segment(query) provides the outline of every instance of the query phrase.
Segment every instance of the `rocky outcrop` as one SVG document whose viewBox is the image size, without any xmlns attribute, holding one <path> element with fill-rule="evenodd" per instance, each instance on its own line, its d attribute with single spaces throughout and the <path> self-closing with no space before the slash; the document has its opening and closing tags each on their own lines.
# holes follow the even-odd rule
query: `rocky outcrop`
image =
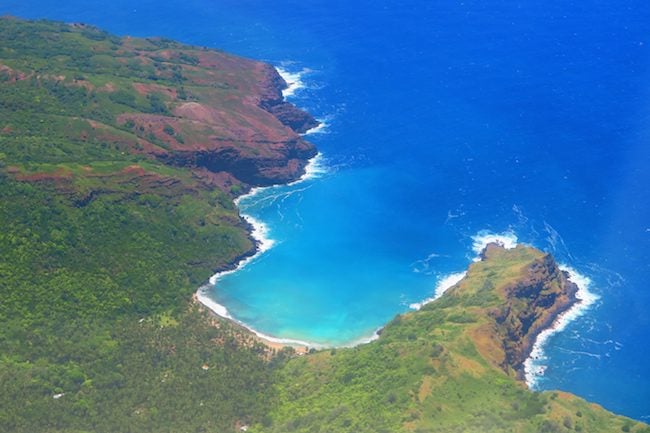
<svg viewBox="0 0 650 433">
<path fill-rule="evenodd" d="M 224 109 L 224 101 L 216 95 L 210 97 L 209 92 L 189 102 L 173 100 L 171 105 L 174 118 L 157 115 L 123 115 L 122 122 L 131 121 L 145 136 L 152 136 L 165 143 L 166 152 L 159 153 L 160 146 L 156 149 L 157 157 L 170 164 L 196 168 L 204 168 L 215 173 L 226 172 L 243 183 L 254 186 L 265 186 L 293 181 L 302 176 L 307 161 L 318 153 L 314 146 L 299 135 L 319 124 L 312 116 L 283 100 L 282 91 L 288 85 L 272 66 L 239 58 L 234 65 L 229 62 L 215 60 L 207 61 L 204 56 L 202 60 L 214 68 L 240 68 L 247 65 L 249 73 L 255 73 L 248 83 L 232 82 L 229 87 L 247 87 L 247 93 L 237 100 L 228 100 L 228 109 Z"/>
<path fill-rule="evenodd" d="M 292 104 L 285 102 L 280 102 L 280 103 L 272 105 L 263 106 L 266 110 L 272 114 L 277 118 L 285 125 L 289 127 L 293 130 L 300 133 L 304 133 L 313 128 L 317 127 L 320 123 L 309 114 L 299 109 Z"/>
<path fill-rule="evenodd" d="M 263 186 L 285 183 L 298 179 L 303 173 L 307 161 L 316 154 L 315 148 L 302 141 L 285 142 L 278 150 L 269 156 L 249 155 L 244 154 L 235 147 L 227 147 L 215 149 L 191 150 L 187 151 L 181 150 L 171 152 L 161 158 L 168 163 L 180 166 L 204 168 L 213 173 L 225 172 L 230 174 L 242 182 L 250 185 Z"/>
<path fill-rule="evenodd" d="M 550 327 L 558 317 L 577 302 L 576 293 L 578 289 L 576 285 L 569 280 L 566 272 L 561 271 L 553 258 L 549 253 L 535 259 L 525 266 L 520 277 L 516 281 L 506 285 L 499 290 L 504 301 L 501 306 L 491 311 L 490 315 L 494 321 L 495 340 L 500 341 L 505 355 L 500 366 L 507 371 L 512 368 L 519 378 L 523 378 L 523 363 L 530 354 L 535 340 L 541 331 Z M 490 248 L 496 248 L 489 245 L 482 257 L 490 257 Z"/>
<path fill-rule="evenodd" d="M 266 82 L 259 105 L 265 110 L 274 115 L 280 122 L 294 131 L 300 133 L 304 133 L 320 124 L 315 118 L 308 113 L 285 101 L 281 91 L 287 88 L 287 84 L 275 69 L 269 65 L 264 72 L 265 82 Z"/>
</svg>

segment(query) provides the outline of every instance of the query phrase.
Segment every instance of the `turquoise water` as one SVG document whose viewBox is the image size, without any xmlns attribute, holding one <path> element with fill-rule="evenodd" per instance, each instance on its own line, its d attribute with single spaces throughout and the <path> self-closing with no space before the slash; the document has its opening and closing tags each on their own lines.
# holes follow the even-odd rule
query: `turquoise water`
<svg viewBox="0 0 650 433">
<path fill-rule="evenodd" d="M 240 204 L 242 211 L 265 223 L 265 237 L 274 241 L 273 246 L 239 271 L 219 279 L 212 297 L 227 308 L 234 317 L 262 332 L 275 337 L 303 340 L 318 345 L 348 345 L 368 337 L 400 311 L 432 294 L 442 271 L 428 268 L 430 259 L 409 254 L 407 240 L 398 244 L 386 238 L 404 230 L 409 223 L 396 215 L 391 215 L 393 209 L 381 200 L 382 187 L 370 194 L 367 185 L 378 185 L 385 172 L 381 168 L 371 167 L 338 170 L 331 167 L 316 177 L 292 186 L 268 188 L 242 200 Z M 396 255 L 402 248 L 404 256 Z M 242 286 L 256 289 L 241 290 Z"/>
<path fill-rule="evenodd" d="M 295 91 L 292 100 L 328 123 L 325 132 L 308 136 L 321 150 L 326 173 L 297 185 L 269 190 L 242 202 L 242 209 L 265 224 L 275 245 L 239 271 L 222 278 L 212 296 L 238 319 L 266 334 L 325 344 L 346 344 L 369 336 L 390 318 L 433 294 L 439 281 L 464 269 L 474 256 L 473 239 L 480 231 L 515 234 L 519 240 L 545 249 L 592 281 L 591 290 L 600 297 L 587 311 L 546 342 L 545 374 L 536 378 L 538 388 L 569 390 L 621 413 L 643 420 L 650 416 L 650 367 L 647 360 L 650 294 L 650 145 L 650 4 L 639 0 L 620 2 L 579 1 L 519 2 L 493 1 L 371 1 L 347 2 L 174 0 L 166 2 L 134 0 L 128 2 L 9 0 L 0 5 L 0 13 L 88 22 L 121 34 L 167 36 L 200 45 L 218 47 L 267 61 L 301 75 L 305 88 Z"/>
</svg>

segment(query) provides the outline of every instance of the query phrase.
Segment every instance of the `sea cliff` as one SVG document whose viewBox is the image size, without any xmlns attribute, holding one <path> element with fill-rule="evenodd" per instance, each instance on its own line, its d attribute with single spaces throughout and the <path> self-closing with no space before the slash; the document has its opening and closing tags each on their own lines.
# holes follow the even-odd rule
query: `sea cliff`
<svg viewBox="0 0 650 433">
<path fill-rule="evenodd" d="M 522 269 L 520 278 L 504 286 L 497 292 L 501 300 L 500 305 L 489 311 L 489 315 L 494 321 L 492 327 L 494 342 L 502 344 L 504 355 L 500 365 L 505 370 L 515 370 L 518 379 L 524 379 L 524 361 L 529 357 L 536 338 L 543 330 L 552 326 L 559 316 L 573 306 L 579 300 L 575 297 L 578 287 L 568 279 L 568 274 L 560 269 L 550 254 L 546 254 L 534 259 Z M 504 250 L 495 244 L 489 244 L 482 254 L 482 260 L 498 260 L 499 255 L 504 254 Z"/>
<path fill-rule="evenodd" d="M 47 89 L 47 96 L 36 106 L 16 106 L 22 110 L 35 109 L 40 117 L 32 120 L 51 127 L 49 132 L 66 140 L 69 147 L 87 147 L 99 144 L 133 156 L 160 161 L 168 165 L 191 169 L 194 175 L 206 183 L 236 192 L 243 188 L 289 182 L 300 177 L 308 160 L 318 152 L 299 134 L 319 124 L 312 116 L 282 99 L 282 90 L 288 85 L 271 65 L 209 49 L 184 45 L 162 38 L 118 38 L 86 25 L 66 24 L 45 25 L 5 18 L 2 23 L 7 43 L 0 57 L 0 68 L 7 94 L 38 88 Z M 27 126 L 25 118 L 20 126 L 7 119 L 2 133 L 8 137 L 18 137 Z M 34 44 L 22 44 L 20 38 L 11 38 L 8 33 L 18 30 L 32 33 Z M 41 152 L 30 155 L 32 162 L 51 162 L 53 155 Z M 41 57 L 56 59 L 43 64 L 35 60 Z M 64 163 L 67 159 L 59 157 L 56 162 Z M 59 40 L 54 44 L 47 44 L 47 40 Z M 64 43 L 76 39 L 75 45 Z"/>
</svg>

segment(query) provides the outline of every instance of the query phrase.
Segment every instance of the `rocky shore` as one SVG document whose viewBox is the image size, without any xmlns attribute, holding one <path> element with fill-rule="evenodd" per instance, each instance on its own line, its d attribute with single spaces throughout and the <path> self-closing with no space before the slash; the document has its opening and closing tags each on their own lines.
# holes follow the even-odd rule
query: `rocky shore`
<svg viewBox="0 0 650 433">
<path fill-rule="evenodd" d="M 521 245 L 512 250 L 507 250 L 498 244 L 489 244 L 481 254 L 481 261 L 471 266 L 468 277 L 480 281 L 476 269 L 487 266 L 493 276 L 485 282 L 484 290 L 488 290 L 497 295 L 499 301 L 486 306 L 489 323 L 481 327 L 475 334 L 475 339 L 482 342 L 486 336 L 491 340 L 491 344 L 479 344 L 479 348 L 484 348 L 486 357 L 493 360 L 501 369 L 516 376 L 520 380 L 524 380 L 524 363 L 530 355 L 537 338 L 542 331 L 551 327 L 560 316 L 578 302 L 576 295 L 578 288 L 569 278 L 568 274 L 561 270 L 551 255 L 532 248 Z M 504 271 L 498 267 L 494 271 L 490 267 L 501 262 L 510 264 L 511 268 L 502 276 L 498 274 Z M 520 263 L 520 257 L 527 259 Z"/>
</svg>

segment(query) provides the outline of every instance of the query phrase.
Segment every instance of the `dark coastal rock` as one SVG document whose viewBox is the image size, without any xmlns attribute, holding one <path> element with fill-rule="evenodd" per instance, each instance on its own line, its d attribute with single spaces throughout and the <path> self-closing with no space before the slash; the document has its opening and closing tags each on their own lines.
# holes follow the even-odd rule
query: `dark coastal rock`
<svg viewBox="0 0 650 433">
<path fill-rule="evenodd" d="M 220 101 L 215 105 L 210 98 L 200 102 L 181 103 L 175 107 L 174 114 L 178 117 L 179 129 L 186 130 L 200 124 L 208 133 L 197 140 L 191 138 L 183 143 L 170 142 L 171 148 L 161 158 L 175 165 L 205 168 L 212 172 L 227 172 L 242 182 L 255 186 L 265 186 L 293 181 L 300 177 L 308 160 L 317 154 L 316 148 L 298 134 L 318 125 L 312 116 L 283 100 L 282 91 L 287 84 L 272 66 L 239 58 L 238 63 L 251 63 L 246 67 L 255 73 L 255 78 L 248 84 L 248 94 L 237 103 L 238 109 L 228 112 L 220 109 Z M 220 67 L 219 62 L 211 61 L 211 67 Z M 223 124 L 231 125 L 224 129 Z"/>
<path fill-rule="evenodd" d="M 270 67 L 264 71 L 266 82 L 260 102 L 260 107 L 272 114 L 283 124 L 298 133 L 304 133 L 320 124 L 315 118 L 308 113 L 285 101 L 282 95 L 282 90 L 287 89 L 287 84 L 275 69 Z"/>
<path fill-rule="evenodd" d="M 177 150 L 160 157 L 169 164 L 178 166 L 204 168 L 213 173 L 225 172 L 230 174 L 240 181 L 250 185 L 263 186 L 290 182 L 299 178 L 304 172 L 304 168 L 308 160 L 317 154 L 316 149 L 308 143 L 302 140 L 295 140 L 282 143 L 272 151 L 264 155 L 241 152 L 237 146 L 224 146 L 205 149 L 189 150 Z"/>
<path fill-rule="evenodd" d="M 300 177 L 308 160 L 317 154 L 316 148 L 299 134 L 319 124 L 311 115 L 284 101 L 282 95 L 282 89 L 286 88 L 286 83 L 272 66 L 250 60 L 235 58 L 236 62 L 210 57 L 204 52 L 200 63 L 216 69 L 236 70 L 246 68 L 247 75 L 253 76 L 243 83 L 240 72 L 228 87 L 246 88 L 246 94 L 236 100 L 226 101 L 228 110 L 224 106 L 224 101 L 216 96 L 210 97 L 207 93 L 191 101 L 176 100 L 171 104 L 173 117 L 154 115 L 123 115 L 118 121 L 133 123 L 136 129 L 141 129 L 146 137 L 153 137 L 165 143 L 159 147 L 154 143 L 143 147 L 147 152 L 172 165 L 196 168 L 204 168 L 215 173 L 228 173 L 243 183 L 253 186 L 265 186 L 293 181 Z"/>
<path fill-rule="evenodd" d="M 542 331 L 551 327 L 559 315 L 571 308 L 577 301 L 576 294 L 578 287 L 568 279 L 568 274 L 560 269 L 551 254 L 542 254 L 524 266 L 518 279 L 502 287 L 498 291 L 503 301 L 499 307 L 491 311 L 490 315 L 494 321 L 494 337 L 503 349 L 504 355 L 500 363 L 501 369 L 514 371 L 519 379 L 523 379 L 523 364 L 530 354 L 536 338 Z M 482 254 L 482 260 L 489 260 L 500 247 L 491 243 Z"/>
<path fill-rule="evenodd" d="M 281 102 L 264 108 L 271 113 L 285 125 L 289 127 L 293 130 L 299 133 L 304 133 L 313 128 L 317 127 L 320 123 L 308 113 L 299 109 L 292 104 L 285 102 Z"/>
</svg>

